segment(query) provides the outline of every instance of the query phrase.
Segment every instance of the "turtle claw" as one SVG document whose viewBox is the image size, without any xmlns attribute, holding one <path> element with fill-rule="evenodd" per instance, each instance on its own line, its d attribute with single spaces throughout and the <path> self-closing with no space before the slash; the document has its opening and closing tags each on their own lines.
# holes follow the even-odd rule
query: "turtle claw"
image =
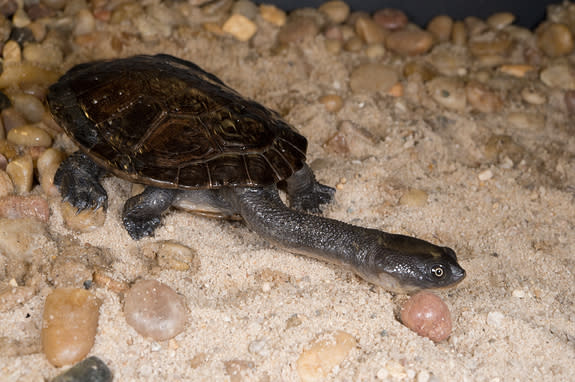
<svg viewBox="0 0 575 382">
<path fill-rule="evenodd" d="M 144 237 L 153 236 L 155 230 L 161 223 L 161 218 L 157 216 L 152 217 L 148 218 L 142 218 L 127 216 L 123 216 L 123 222 L 124 226 L 131 238 L 135 240 L 139 240 Z"/>
<path fill-rule="evenodd" d="M 63 200 L 68 203 L 77 208 L 78 212 L 88 209 L 97 209 L 101 207 L 107 210 L 107 195 L 106 191 L 99 182 L 101 171 L 92 171 L 93 162 L 89 163 L 84 163 L 86 159 L 84 155 L 73 154 L 59 166 L 54 177 L 54 184 L 58 187 Z"/>
<path fill-rule="evenodd" d="M 290 206 L 296 210 L 314 213 L 320 213 L 321 211 L 320 206 L 331 202 L 335 193 L 335 189 L 317 182 L 314 182 L 313 187 L 305 193 L 299 193 L 291 197 Z"/>
</svg>

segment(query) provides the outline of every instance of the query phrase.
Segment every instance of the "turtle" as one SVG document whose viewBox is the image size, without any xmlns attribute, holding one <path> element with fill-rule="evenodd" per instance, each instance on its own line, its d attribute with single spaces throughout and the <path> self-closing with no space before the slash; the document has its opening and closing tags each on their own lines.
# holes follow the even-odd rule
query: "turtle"
<svg viewBox="0 0 575 382">
<path fill-rule="evenodd" d="M 410 292 L 423 289 L 453 286 L 465 278 L 465 270 L 458 264 L 455 252 L 449 247 L 439 246 L 417 238 L 354 225 L 321 216 L 321 208 L 334 198 L 335 188 L 319 183 L 306 161 L 307 139 L 277 113 L 255 101 L 244 97 L 215 76 L 191 62 L 164 53 L 90 62 L 74 66 L 49 88 L 46 99 L 53 117 L 79 149 L 62 162 L 53 179 L 63 199 L 78 210 L 107 208 L 108 195 L 101 183 L 102 176 L 109 173 L 129 181 L 146 185 L 143 192 L 126 200 L 122 213 L 123 226 L 134 240 L 153 235 L 170 206 L 183 207 L 210 216 L 242 219 L 249 228 L 271 243 L 289 251 L 325 261 L 352 271 L 367 281 L 394 292 Z M 286 194 L 287 205 L 282 200 L 280 192 Z"/>
</svg>

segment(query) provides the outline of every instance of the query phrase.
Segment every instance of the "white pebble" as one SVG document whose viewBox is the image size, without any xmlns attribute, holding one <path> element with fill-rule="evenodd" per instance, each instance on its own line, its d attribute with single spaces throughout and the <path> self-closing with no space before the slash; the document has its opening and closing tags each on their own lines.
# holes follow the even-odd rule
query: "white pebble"
<svg viewBox="0 0 575 382">
<path fill-rule="evenodd" d="M 487 324 L 492 327 L 495 328 L 500 328 L 502 325 L 505 318 L 504 314 L 500 312 L 496 311 L 492 311 L 494 312 L 489 312 L 487 316 Z"/>
<path fill-rule="evenodd" d="M 493 177 L 493 173 L 492 171 L 488 169 L 483 171 L 478 174 L 478 179 L 482 181 L 486 181 L 492 178 Z"/>
<path fill-rule="evenodd" d="M 515 289 L 514 291 L 513 289 L 512 295 L 513 297 L 521 299 L 526 297 L 526 292 L 524 290 L 520 289 Z"/>
</svg>

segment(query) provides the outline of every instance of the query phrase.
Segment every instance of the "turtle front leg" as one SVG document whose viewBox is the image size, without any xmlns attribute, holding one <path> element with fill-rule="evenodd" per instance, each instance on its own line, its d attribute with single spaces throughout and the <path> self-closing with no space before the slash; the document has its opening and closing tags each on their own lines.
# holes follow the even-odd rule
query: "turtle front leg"
<svg viewBox="0 0 575 382">
<path fill-rule="evenodd" d="M 171 206 L 176 197 L 178 190 L 172 189 L 166 189 L 148 186 L 142 193 L 134 196 L 127 200 L 124 206 L 122 215 L 123 219 L 123 223 L 128 233 L 134 240 L 138 240 L 144 237 L 153 235 L 156 228 L 161 224 L 161 214 Z"/>
<path fill-rule="evenodd" d="M 63 200 L 69 203 L 75 207 L 80 211 L 91 208 L 96 209 L 102 207 L 107 209 L 107 193 L 100 183 L 100 179 L 104 175 L 106 171 L 89 158 L 86 154 L 80 151 L 76 151 L 61 163 L 54 177 L 54 183 L 58 187 Z"/>
<path fill-rule="evenodd" d="M 313 172 L 306 163 L 304 166 L 290 177 L 286 179 L 287 188 L 286 189 L 291 207 L 299 211 L 314 212 L 320 212 L 320 205 L 329 203 L 332 200 L 335 193 L 335 189 L 331 187 L 322 184 L 317 181 Z"/>
</svg>

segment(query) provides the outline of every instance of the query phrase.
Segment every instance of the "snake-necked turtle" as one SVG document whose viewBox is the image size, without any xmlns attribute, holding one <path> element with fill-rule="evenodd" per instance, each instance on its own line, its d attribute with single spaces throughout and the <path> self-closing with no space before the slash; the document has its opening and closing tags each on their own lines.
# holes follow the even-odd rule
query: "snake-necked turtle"
<svg viewBox="0 0 575 382">
<path fill-rule="evenodd" d="M 334 189 L 319 183 L 306 162 L 307 140 L 275 112 L 243 97 L 216 77 L 190 62 L 167 55 L 141 56 L 82 64 L 73 68 L 48 90 L 47 102 L 55 118 L 80 149 L 65 160 L 56 172 L 55 181 L 64 199 L 80 210 L 107 206 L 107 195 L 99 180 L 108 171 L 122 178 L 147 185 L 145 192 L 127 199 L 122 214 L 124 226 L 133 239 L 151 235 L 161 222 L 161 215 L 172 205 L 202 205 L 201 209 L 224 217 L 240 216 L 251 229 L 270 241 L 288 250 L 344 266 L 371 282 L 393 291 L 410 291 L 418 289 L 450 286 L 462 280 L 466 273 L 458 264 L 454 251 L 419 239 L 360 227 L 312 214 L 333 198 Z M 281 201 L 279 188 L 287 193 L 290 208 Z"/>
</svg>

